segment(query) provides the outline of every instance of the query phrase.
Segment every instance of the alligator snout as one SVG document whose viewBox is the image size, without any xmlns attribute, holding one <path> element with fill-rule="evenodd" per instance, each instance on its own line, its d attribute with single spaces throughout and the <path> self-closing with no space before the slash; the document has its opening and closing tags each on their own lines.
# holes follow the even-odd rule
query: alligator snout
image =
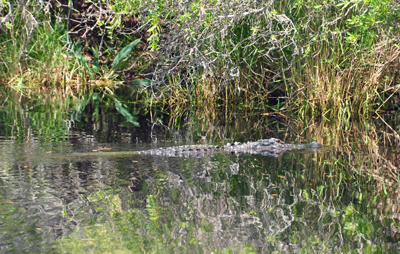
<svg viewBox="0 0 400 254">
<path fill-rule="evenodd" d="M 322 147 L 322 144 L 321 144 L 317 142 L 314 141 L 310 143 L 310 148 L 314 150 L 316 150 Z"/>
</svg>

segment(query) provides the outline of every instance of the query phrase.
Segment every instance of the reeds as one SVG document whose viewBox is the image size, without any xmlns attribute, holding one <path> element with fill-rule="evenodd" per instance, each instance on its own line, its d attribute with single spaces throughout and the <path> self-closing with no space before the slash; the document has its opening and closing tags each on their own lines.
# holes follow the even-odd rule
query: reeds
<svg viewBox="0 0 400 254">
<path fill-rule="evenodd" d="M 304 88 L 298 96 L 294 99 L 292 108 L 299 116 L 316 115 L 320 119 L 324 121 L 337 121 L 347 130 L 351 120 L 362 120 L 376 111 L 384 107 L 387 102 L 397 91 L 396 77 L 399 71 L 399 57 L 400 51 L 396 46 L 394 40 L 387 40 L 383 38 L 369 51 L 363 49 L 359 50 L 355 49 L 350 53 L 343 52 L 339 41 L 331 47 L 319 47 L 314 50 L 320 52 L 319 56 L 315 57 L 307 57 L 298 62 L 296 67 L 292 70 L 296 73 L 293 80 L 293 89 L 299 89 Z"/>
<path fill-rule="evenodd" d="M 340 128 L 347 129 L 351 121 L 365 119 L 379 110 L 398 107 L 392 100 L 398 96 L 399 54 L 397 19 L 399 15 L 387 0 L 383 3 L 356 1 L 334 3 L 315 1 L 287 1 L 262 2 L 199 2 L 194 5 L 185 5 L 139 1 L 135 7 L 117 0 L 119 8 L 140 11 L 141 6 L 146 5 L 151 15 L 136 21 L 144 23 L 139 34 L 148 31 L 151 36 L 145 35 L 140 39 L 142 54 L 132 54 L 124 50 L 139 41 L 136 36 L 123 34 L 114 24 L 122 24 L 121 17 L 115 19 L 109 27 L 102 22 L 92 28 L 103 33 L 102 43 L 91 48 L 88 40 L 82 46 L 76 39 L 74 43 L 67 31 L 69 23 L 60 22 L 63 15 L 54 9 L 51 17 L 44 9 L 35 12 L 27 7 L 16 5 L 11 28 L 2 30 L 0 57 L 2 64 L 0 78 L 16 90 L 27 93 L 35 89 L 48 92 L 57 90 L 67 94 L 81 89 L 85 90 L 91 84 L 105 83 L 107 87 L 123 83 L 130 76 L 140 74 L 145 75 L 147 80 L 137 91 L 139 100 L 147 101 L 146 105 L 156 106 L 176 117 L 180 117 L 190 112 L 196 112 L 203 117 L 213 117 L 223 110 L 226 116 L 231 111 L 251 111 L 259 113 L 277 113 L 292 114 L 307 126 L 318 120 L 340 123 Z M 120 65 L 114 64 L 113 59 L 119 59 Z"/>
</svg>

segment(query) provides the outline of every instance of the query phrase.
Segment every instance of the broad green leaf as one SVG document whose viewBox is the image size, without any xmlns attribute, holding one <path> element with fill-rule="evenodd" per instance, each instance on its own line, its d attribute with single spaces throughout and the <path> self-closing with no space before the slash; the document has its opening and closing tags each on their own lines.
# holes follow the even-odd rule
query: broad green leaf
<svg viewBox="0 0 400 254">
<path fill-rule="evenodd" d="M 114 70 L 115 68 L 121 60 L 127 56 L 138 43 L 139 43 L 140 39 L 138 39 L 134 41 L 127 46 L 125 47 L 118 53 L 111 66 Z"/>
<path fill-rule="evenodd" d="M 81 120 L 82 113 L 86 106 L 90 103 L 90 99 L 92 98 L 92 93 L 90 93 L 90 94 L 84 97 L 84 99 L 79 102 L 78 103 L 75 107 L 75 112 L 74 120 L 80 122 Z"/>
<path fill-rule="evenodd" d="M 123 106 L 119 100 L 115 99 L 115 107 L 120 114 L 124 116 L 127 121 L 131 123 L 135 126 L 139 127 L 139 123 L 136 121 L 136 117 L 134 116 L 124 107 Z"/>
<path fill-rule="evenodd" d="M 147 30 L 147 32 L 151 32 L 157 28 L 157 26 L 153 25 L 155 26 L 153 26 Z"/>
<path fill-rule="evenodd" d="M 81 53 L 81 42 L 79 38 L 78 41 L 72 45 L 72 47 L 71 54 L 75 57 L 78 62 L 79 65 L 84 67 L 84 69 L 91 71 L 91 70 L 88 65 L 86 60 Z"/>
</svg>

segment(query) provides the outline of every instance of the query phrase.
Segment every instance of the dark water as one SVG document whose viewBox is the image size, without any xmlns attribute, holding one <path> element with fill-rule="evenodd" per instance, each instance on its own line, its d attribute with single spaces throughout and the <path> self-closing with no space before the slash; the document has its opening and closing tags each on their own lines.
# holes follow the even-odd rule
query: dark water
<svg viewBox="0 0 400 254">
<path fill-rule="evenodd" d="M 76 101 L 65 102 L 64 107 L 42 102 L 24 102 L 15 97 L 2 96 L 0 113 L 0 253 L 276 253 L 399 253 L 400 228 L 398 198 L 399 184 L 397 155 L 399 151 L 396 141 L 381 122 L 373 123 L 352 134 L 354 140 L 342 146 L 326 146 L 317 152 L 307 150 L 286 152 L 278 157 L 245 154 L 239 155 L 223 153 L 196 158 L 176 158 L 127 154 L 122 152 L 148 149 L 154 147 L 204 143 L 222 144 L 234 140 L 242 141 L 273 137 L 279 137 L 288 142 L 306 142 L 293 135 L 293 130 L 277 127 L 278 119 L 265 118 L 263 123 L 249 121 L 233 126 L 219 123 L 215 125 L 196 123 L 196 118 L 186 119 L 191 125 L 182 124 L 173 131 L 147 116 L 135 119 L 141 126 L 136 127 L 110 103 L 97 104 L 93 95 L 84 106 Z M 318 127 L 312 132 L 302 132 L 305 137 L 315 135 L 316 140 L 323 142 L 327 140 L 323 133 L 317 136 Z M 380 140 L 373 146 L 365 145 L 363 135 Z M 84 152 L 93 154 L 81 157 Z M 370 133 L 385 133 L 374 136 Z M 167 118 L 159 118 L 165 123 Z M 394 127 L 397 121 L 392 119 Z"/>
</svg>

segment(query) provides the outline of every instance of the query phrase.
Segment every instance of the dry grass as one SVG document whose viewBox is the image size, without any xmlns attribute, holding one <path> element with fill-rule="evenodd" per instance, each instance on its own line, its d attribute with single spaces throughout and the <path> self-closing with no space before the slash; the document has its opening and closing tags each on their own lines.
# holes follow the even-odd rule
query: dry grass
<svg viewBox="0 0 400 254">
<path fill-rule="evenodd" d="M 298 65 L 304 65 L 300 72 L 294 77 L 293 90 L 304 88 L 299 96 L 296 97 L 292 109 L 300 115 L 306 115 L 311 113 L 313 115 L 318 112 L 322 119 L 328 121 L 339 121 L 341 126 L 348 126 L 350 118 L 356 119 L 362 116 L 366 116 L 375 110 L 378 103 L 382 108 L 390 97 L 391 97 L 398 91 L 396 79 L 400 71 L 400 51 L 396 46 L 394 41 L 387 41 L 382 39 L 371 52 L 355 52 L 345 57 L 340 53 L 340 49 L 338 44 L 333 50 L 321 49 L 327 51 L 325 55 L 332 54 L 336 54 L 328 60 L 322 57 L 305 59 Z M 391 93 L 385 101 L 381 101 L 387 92 Z"/>
</svg>

